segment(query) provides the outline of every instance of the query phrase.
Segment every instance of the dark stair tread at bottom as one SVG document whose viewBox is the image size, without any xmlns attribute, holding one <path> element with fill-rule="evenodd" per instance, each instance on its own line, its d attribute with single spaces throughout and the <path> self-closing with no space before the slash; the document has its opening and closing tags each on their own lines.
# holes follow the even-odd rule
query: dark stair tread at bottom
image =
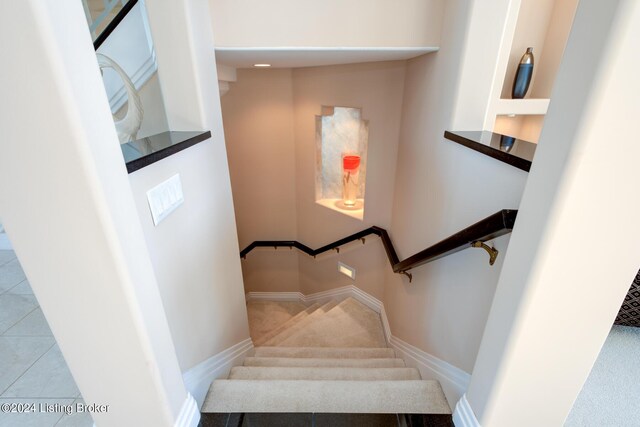
<svg viewBox="0 0 640 427">
<path fill-rule="evenodd" d="M 230 413 L 202 413 L 199 427 L 322 427 L 448 427 L 454 427 L 451 414 L 353 414 L 331 413 Z"/>
</svg>

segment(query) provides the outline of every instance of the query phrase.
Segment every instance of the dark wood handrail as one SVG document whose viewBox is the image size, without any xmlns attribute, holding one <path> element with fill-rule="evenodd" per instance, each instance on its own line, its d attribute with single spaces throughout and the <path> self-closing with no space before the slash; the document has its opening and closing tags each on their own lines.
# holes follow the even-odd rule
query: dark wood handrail
<svg viewBox="0 0 640 427">
<path fill-rule="evenodd" d="M 255 247 L 283 247 L 296 248 L 314 257 L 328 251 L 333 250 L 339 251 L 339 247 L 348 243 L 358 240 L 364 241 L 365 237 L 372 234 L 379 236 L 385 249 L 390 264 L 394 272 L 408 276 L 411 282 L 411 275 L 408 271 L 419 266 L 470 247 L 482 247 L 490 253 L 492 265 L 498 251 L 481 243 L 496 238 L 510 232 L 513 228 L 517 214 L 517 210 L 502 210 L 413 255 L 400 262 L 392 242 L 386 230 L 376 226 L 371 227 L 314 250 L 297 241 L 254 241 L 239 253 L 243 260 Z"/>
<path fill-rule="evenodd" d="M 94 47 L 96 51 L 115 29 L 124 18 L 136 4 L 137 4 L 138 0 L 129 0 L 109 23 L 102 32 L 101 32 L 93 43 Z"/>
</svg>

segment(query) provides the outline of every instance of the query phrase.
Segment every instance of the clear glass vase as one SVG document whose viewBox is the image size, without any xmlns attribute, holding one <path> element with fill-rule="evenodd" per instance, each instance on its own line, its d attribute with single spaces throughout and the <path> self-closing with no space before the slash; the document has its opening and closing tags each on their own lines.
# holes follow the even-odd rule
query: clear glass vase
<svg viewBox="0 0 640 427">
<path fill-rule="evenodd" d="M 346 207 L 353 207 L 356 205 L 358 196 L 359 186 L 360 156 L 351 154 L 345 154 L 342 159 L 343 161 L 343 202 Z"/>
</svg>

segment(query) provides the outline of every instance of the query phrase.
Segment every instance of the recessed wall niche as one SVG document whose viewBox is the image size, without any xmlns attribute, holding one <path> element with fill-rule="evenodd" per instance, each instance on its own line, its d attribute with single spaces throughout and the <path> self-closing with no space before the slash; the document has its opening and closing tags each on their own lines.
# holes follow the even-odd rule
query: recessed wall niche
<svg viewBox="0 0 640 427">
<path fill-rule="evenodd" d="M 368 131 L 368 121 L 362 119 L 362 109 L 345 107 L 323 107 L 320 115 L 316 117 L 316 202 L 321 205 L 352 217 L 362 220 L 364 215 L 366 173 L 367 167 Z M 345 186 L 349 187 L 356 195 L 354 204 L 353 196 L 345 193 Z M 349 156 L 345 161 L 345 156 Z"/>
</svg>

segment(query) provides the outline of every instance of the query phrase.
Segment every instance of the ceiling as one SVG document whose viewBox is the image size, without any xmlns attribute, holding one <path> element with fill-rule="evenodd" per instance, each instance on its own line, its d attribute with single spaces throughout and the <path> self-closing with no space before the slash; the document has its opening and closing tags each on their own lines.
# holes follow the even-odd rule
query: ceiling
<svg viewBox="0 0 640 427">
<path fill-rule="evenodd" d="M 270 64 L 274 68 L 293 68 L 382 61 L 403 60 L 413 58 L 428 53 L 437 51 L 438 47 L 395 47 L 391 48 L 373 47 L 216 47 L 216 62 L 235 68 L 251 68 L 256 64 Z"/>
</svg>

